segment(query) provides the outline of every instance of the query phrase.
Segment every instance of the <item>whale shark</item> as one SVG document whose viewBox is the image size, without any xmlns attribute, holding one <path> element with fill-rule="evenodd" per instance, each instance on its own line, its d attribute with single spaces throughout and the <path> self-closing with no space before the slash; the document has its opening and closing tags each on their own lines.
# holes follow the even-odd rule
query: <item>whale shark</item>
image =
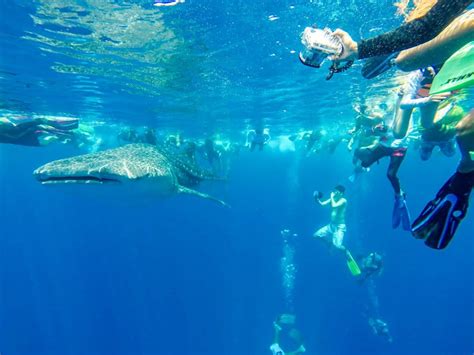
<svg viewBox="0 0 474 355">
<path fill-rule="evenodd" d="M 38 181 L 44 185 L 84 184 L 97 185 L 118 185 L 130 190 L 145 191 L 150 195 L 169 196 L 176 194 L 188 194 L 217 202 L 222 205 L 228 206 L 225 202 L 194 189 L 201 181 L 208 180 L 221 180 L 221 179 L 202 169 L 185 157 L 169 151 L 163 147 L 146 144 L 131 144 L 121 147 L 59 160 L 52 161 L 36 169 L 33 174 Z"/>
</svg>

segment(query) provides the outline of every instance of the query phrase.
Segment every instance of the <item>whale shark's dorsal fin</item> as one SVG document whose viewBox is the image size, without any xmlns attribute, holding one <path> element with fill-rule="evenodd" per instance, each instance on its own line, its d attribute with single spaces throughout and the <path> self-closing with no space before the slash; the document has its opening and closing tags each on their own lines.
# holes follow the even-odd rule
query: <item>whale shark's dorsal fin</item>
<svg viewBox="0 0 474 355">
<path fill-rule="evenodd" d="M 193 195 L 216 202 L 226 207 L 230 208 L 230 205 L 229 205 L 225 202 L 207 194 L 182 186 L 178 186 L 177 192 L 180 193 Z"/>
</svg>

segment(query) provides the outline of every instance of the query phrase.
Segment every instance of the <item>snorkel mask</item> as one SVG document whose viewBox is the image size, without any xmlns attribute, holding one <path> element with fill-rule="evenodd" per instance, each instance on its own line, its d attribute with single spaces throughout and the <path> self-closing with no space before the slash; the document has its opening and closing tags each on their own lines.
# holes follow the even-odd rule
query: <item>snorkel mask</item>
<svg viewBox="0 0 474 355">
<path fill-rule="evenodd" d="M 302 64 L 315 68 L 320 68 L 322 64 L 328 56 L 340 56 L 344 50 L 342 43 L 338 37 L 334 35 L 332 31 L 329 28 L 319 29 L 314 26 L 311 27 L 306 27 L 301 36 L 301 42 L 304 46 L 304 48 L 299 54 L 299 58 Z M 330 68 L 330 73 L 326 79 L 329 80 L 336 73 L 342 72 L 348 69 L 354 63 L 351 61 L 340 68 L 334 61 Z"/>
</svg>

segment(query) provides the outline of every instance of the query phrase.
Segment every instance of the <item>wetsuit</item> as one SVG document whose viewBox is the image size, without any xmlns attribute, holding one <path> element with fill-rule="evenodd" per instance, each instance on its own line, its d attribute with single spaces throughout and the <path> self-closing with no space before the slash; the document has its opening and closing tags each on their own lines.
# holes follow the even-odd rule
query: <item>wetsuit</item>
<svg viewBox="0 0 474 355">
<path fill-rule="evenodd" d="M 417 46 L 430 40 L 437 36 L 443 29 L 466 9 L 469 5 L 473 3 L 473 0 L 439 0 L 426 15 L 418 19 L 409 22 L 392 31 L 367 40 L 363 40 L 358 43 L 358 58 L 361 59 L 388 54 Z"/>
</svg>

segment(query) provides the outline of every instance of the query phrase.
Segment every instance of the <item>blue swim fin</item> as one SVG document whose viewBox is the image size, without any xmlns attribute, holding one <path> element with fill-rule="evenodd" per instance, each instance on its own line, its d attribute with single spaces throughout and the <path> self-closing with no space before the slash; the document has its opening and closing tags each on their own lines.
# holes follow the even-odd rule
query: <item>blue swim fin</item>
<svg viewBox="0 0 474 355">
<path fill-rule="evenodd" d="M 449 243 L 453 237 L 460 223 L 466 215 L 469 203 L 469 198 L 474 182 L 474 172 L 469 173 L 455 173 L 443 186 L 439 191 L 434 200 L 430 201 L 426 206 L 418 218 L 414 222 L 412 226 L 412 232 L 415 237 L 419 239 L 424 239 L 427 246 L 436 249 L 444 249 Z"/>
<path fill-rule="evenodd" d="M 366 60 L 361 71 L 363 77 L 367 79 L 372 79 L 385 72 L 394 66 L 393 60 L 398 56 L 398 52 L 387 55 L 384 55 L 371 58 Z"/>
<path fill-rule="evenodd" d="M 407 231 L 411 231 L 411 220 L 409 211 L 406 203 L 405 196 L 401 195 L 402 196 L 396 196 L 393 208 L 392 217 L 392 228 L 394 229 L 398 228 L 401 224 L 403 229 Z"/>
<path fill-rule="evenodd" d="M 411 219 L 409 209 L 408 209 L 405 196 L 402 196 L 403 199 L 401 211 L 401 216 L 402 228 L 406 231 L 411 231 Z"/>
</svg>

